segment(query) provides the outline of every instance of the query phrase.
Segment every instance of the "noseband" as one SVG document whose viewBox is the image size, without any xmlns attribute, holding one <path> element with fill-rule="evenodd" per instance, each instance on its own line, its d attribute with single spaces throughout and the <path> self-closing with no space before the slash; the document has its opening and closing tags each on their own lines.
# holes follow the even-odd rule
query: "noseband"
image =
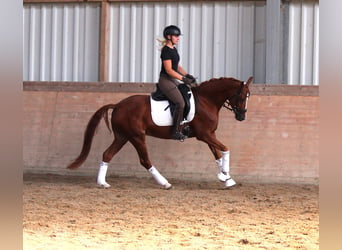
<svg viewBox="0 0 342 250">
<path fill-rule="evenodd" d="M 236 114 L 243 114 L 247 112 L 247 109 L 243 109 L 236 106 L 238 105 L 232 105 L 229 100 L 235 97 L 239 98 L 243 87 L 244 85 L 244 83 L 242 82 L 240 87 L 235 94 L 228 98 L 222 106 L 229 110 L 234 112 Z M 238 103 L 238 100 L 235 102 Z M 249 96 L 247 93 L 247 97 Z"/>
</svg>

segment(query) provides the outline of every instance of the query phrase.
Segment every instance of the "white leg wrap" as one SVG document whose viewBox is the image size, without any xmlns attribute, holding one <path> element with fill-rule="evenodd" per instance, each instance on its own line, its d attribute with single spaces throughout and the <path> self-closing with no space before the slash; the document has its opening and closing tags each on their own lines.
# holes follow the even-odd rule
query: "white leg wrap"
<svg viewBox="0 0 342 250">
<path fill-rule="evenodd" d="M 107 188 L 111 187 L 110 186 L 106 181 L 107 180 L 105 180 L 108 167 L 108 163 L 104 162 L 101 162 L 99 168 L 97 180 L 97 184 L 102 187 Z"/>
<path fill-rule="evenodd" d="M 225 173 L 229 174 L 229 170 L 230 166 L 229 165 L 230 161 L 229 163 L 230 159 L 230 151 L 224 151 L 226 152 L 222 152 L 222 165 L 221 170 L 224 174 Z"/>
<path fill-rule="evenodd" d="M 156 182 L 162 186 L 166 189 L 172 188 L 171 187 L 172 185 L 168 182 L 166 178 L 161 175 L 157 169 L 153 166 L 149 169 L 148 170 L 156 181 Z"/>
<path fill-rule="evenodd" d="M 225 174 L 223 173 L 222 172 L 222 165 L 223 159 L 221 158 L 219 159 L 218 160 L 217 158 L 216 163 L 219 169 L 219 172 L 217 176 L 220 181 L 225 182 L 227 178 Z"/>
<path fill-rule="evenodd" d="M 217 158 L 216 163 L 219 169 L 219 171 L 221 171 L 222 163 L 222 157 L 218 159 Z"/>
<path fill-rule="evenodd" d="M 218 166 L 220 171 L 217 176 L 220 181 L 225 182 L 225 186 L 227 187 L 231 187 L 235 185 L 236 183 L 230 176 L 229 172 L 230 168 L 230 164 L 229 166 L 230 160 L 230 151 L 224 151 L 226 152 L 222 152 L 222 158 L 216 160 L 217 166 Z"/>
</svg>

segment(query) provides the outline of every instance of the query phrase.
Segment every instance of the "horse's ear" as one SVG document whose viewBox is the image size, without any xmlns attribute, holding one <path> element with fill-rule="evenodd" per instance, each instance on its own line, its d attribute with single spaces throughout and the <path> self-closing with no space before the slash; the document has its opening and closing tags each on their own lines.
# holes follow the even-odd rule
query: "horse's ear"
<svg viewBox="0 0 342 250">
<path fill-rule="evenodd" d="M 251 82 L 252 84 L 253 79 L 252 75 L 251 77 L 249 77 L 248 81 L 244 84 L 247 85 L 247 88 Z"/>
</svg>

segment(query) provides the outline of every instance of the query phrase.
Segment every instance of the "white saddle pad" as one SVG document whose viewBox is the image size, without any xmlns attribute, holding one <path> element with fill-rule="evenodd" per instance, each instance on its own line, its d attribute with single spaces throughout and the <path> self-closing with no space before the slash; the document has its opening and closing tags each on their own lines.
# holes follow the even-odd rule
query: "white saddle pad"
<svg viewBox="0 0 342 250">
<path fill-rule="evenodd" d="M 161 101 L 156 101 L 151 98 L 153 97 L 150 97 L 151 109 L 151 113 L 152 119 L 155 124 L 159 126 L 172 126 L 173 122 L 169 105 L 169 103 L 167 100 Z M 194 117 L 195 113 L 195 103 L 193 95 L 190 89 L 189 93 L 191 94 L 190 101 L 190 109 L 189 114 L 188 114 L 186 119 L 182 121 L 182 124 L 185 123 L 192 121 Z"/>
</svg>

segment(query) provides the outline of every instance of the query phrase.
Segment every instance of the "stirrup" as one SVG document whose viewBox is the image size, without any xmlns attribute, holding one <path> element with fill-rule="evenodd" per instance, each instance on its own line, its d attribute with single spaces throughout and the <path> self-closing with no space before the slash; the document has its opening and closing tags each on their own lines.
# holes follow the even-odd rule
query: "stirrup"
<svg viewBox="0 0 342 250">
<path fill-rule="evenodd" d="M 178 140 L 182 142 L 186 139 L 186 136 L 181 133 L 182 132 L 176 131 L 172 136 L 173 139 Z"/>
</svg>

